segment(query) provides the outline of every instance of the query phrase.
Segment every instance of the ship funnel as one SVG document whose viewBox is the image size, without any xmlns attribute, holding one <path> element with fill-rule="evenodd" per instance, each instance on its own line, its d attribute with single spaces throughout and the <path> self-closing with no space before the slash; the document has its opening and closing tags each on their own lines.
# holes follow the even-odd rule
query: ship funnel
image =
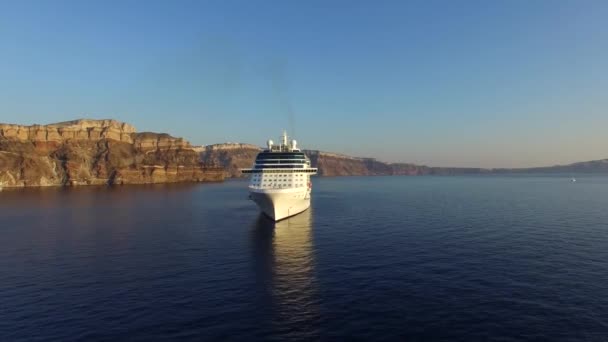
<svg viewBox="0 0 608 342">
<path fill-rule="evenodd" d="M 297 142 L 296 140 L 292 140 L 291 143 L 291 148 L 293 149 L 297 149 Z"/>
<path fill-rule="evenodd" d="M 268 149 L 271 150 L 272 150 L 272 147 L 274 143 L 272 140 L 268 140 L 267 143 Z"/>
</svg>

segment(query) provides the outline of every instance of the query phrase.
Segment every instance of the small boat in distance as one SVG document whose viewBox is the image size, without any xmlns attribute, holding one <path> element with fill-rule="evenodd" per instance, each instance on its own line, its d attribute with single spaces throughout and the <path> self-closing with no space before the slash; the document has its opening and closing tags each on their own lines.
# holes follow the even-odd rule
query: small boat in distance
<svg viewBox="0 0 608 342">
<path fill-rule="evenodd" d="M 281 142 L 277 147 L 272 140 L 268 140 L 266 148 L 257 155 L 253 168 L 240 170 L 246 174 L 251 174 L 249 186 L 250 198 L 257 204 L 264 214 L 276 221 L 284 219 L 302 212 L 310 207 L 310 198 L 312 189 L 311 176 L 317 173 L 317 168 L 312 167 L 309 159 L 297 146 L 296 139 L 289 142 L 286 132 L 282 133 Z"/>
<path fill-rule="evenodd" d="M 576 182 L 576 179 L 575 178 L 571 178 L 571 182 Z"/>
</svg>

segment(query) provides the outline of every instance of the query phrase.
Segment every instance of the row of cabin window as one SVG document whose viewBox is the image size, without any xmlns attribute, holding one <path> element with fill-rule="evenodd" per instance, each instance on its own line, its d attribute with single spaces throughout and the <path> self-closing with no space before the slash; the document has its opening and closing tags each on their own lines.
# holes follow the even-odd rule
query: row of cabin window
<svg viewBox="0 0 608 342">
<path fill-rule="evenodd" d="M 266 177 L 291 177 L 296 176 L 294 177 L 310 176 L 303 173 L 270 173 L 272 174 L 267 174 Z M 259 177 L 263 176 L 259 173 L 255 174 L 254 173 L 253 177 Z"/>
<path fill-rule="evenodd" d="M 304 184 L 292 184 L 272 183 L 253 183 L 253 186 L 258 187 L 271 187 L 280 186 L 293 188 L 304 187 Z"/>
<path fill-rule="evenodd" d="M 306 166 L 303 164 L 278 164 L 280 165 L 272 164 L 274 165 L 266 164 L 257 164 L 256 162 L 255 168 L 258 169 L 278 168 L 287 169 L 298 168 L 303 168 Z"/>
<path fill-rule="evenodd" d="M 298 160 L 293 159 L 295 160 L 256 160 L 256 164 L 303 164 L 307 162 L 305 160 L 297 159 Z"/>
<path fill-rule="evenodd" d="M 276 186 L 280 187 L 285 186 L 290 186 L 293 184 L 282 184 L 276 183 L 269 184 L 265 183 L 261 184 L 257 183 L 254 183 L 254 186 Z M 304 184 L 295 184 L 292 186 L 297 187 L 304 187 Z"/>
<path fill-rule="evenodd" d="M 295 184 L 299 186 L 303 186 L 305 181 L 305 179 L 255 179 L 255 178 L 252 180 L 254 184 L 258 185 L 263 183 L 264 184 Z"/>
<path fill-rule="evenodd" d="M 254 179 L 264 178 L 268 179 L 273 178 L 271 179 L 283 178 L 287 178 L 294 179 L 293 176 L 283 175 L 267 175 L 264 177 L 257 175 L 254 174 L 252 177 Z M 304 177 L 308 178 L 310 176 L 306 175 L 306 176 L 302 174 L 296 174 L 295 177 L 298 178 L 302 178 Z"/>
<path fill-rule="evenodd" d="M 269 159 L 305 159 L 305 155 L 302 153 L 261 153 L 257 155 L 256 160 Z"/>
<path fill-rule="evenodd" d="M 257 184 L 260 182 L 269 183 L 276 182 L 303 182 L 308 179 L 309 176 L 302 174 L 296 174 L 295 178 L 287 175 L 268 175 L 264 177 L 257 175 L 253 175 L 252 180 Z M 303 184 L 297 183 L 299 187 L 304 185 Z"/>
<path fill-rule="evenodd" d="M 249 170 L 243 170 L 242 172 L 247 174 L 251 173 L 253 174 L 257 174 L 264 173 L 262 174 L 283 173 L 294 173 L 298 172 L 307 173 L 314 173 L 318 171 L 315 169 L 311 169 L 291 170 L 288 169 L 280 170 L 256 169 L 251 169 Z"/>
<path fill-rule="evenodd" d="M 283 173 L 276 173 L 272 174 L 269 174 L 265 176 L 268 177 L 302 177 L 306 176 L 307 177 L 311 177 L 308 175 L 306 175 L 302 173 L 291 173 L 287 174 Z M 253 177 L 262 177 L 262 175 L 258 173 L 258 174 L 253 175 Z"/>
</svg>

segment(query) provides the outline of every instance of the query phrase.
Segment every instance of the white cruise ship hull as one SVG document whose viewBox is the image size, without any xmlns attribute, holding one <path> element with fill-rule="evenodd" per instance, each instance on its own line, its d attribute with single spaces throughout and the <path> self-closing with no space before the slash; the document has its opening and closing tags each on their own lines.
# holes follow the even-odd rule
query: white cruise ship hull
<svg viewBox="0 0 608 342">
<path fill-rule="evenodd" d="M 252 200 L 258 205 L 262 212 L 274 220 L 278 221 L 300 213 L 304 211 L 310 207 L 310 191 L 305 188 L 277 189 L 260 189 L 250 188 L 250 195 Z"/>
</svg>

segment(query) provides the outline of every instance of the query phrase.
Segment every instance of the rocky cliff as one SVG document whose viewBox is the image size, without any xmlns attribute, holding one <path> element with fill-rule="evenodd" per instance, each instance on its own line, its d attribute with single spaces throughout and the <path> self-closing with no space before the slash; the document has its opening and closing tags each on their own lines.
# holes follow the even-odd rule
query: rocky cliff
<svg viewBox="0 0 608 342">
<path fill-rule="evenodd" d="M 149 133 L 137 133 L 133 126 L 113 120 L 77 120 L 53 124 L 25 126 L 8 124 L 0 124 L 0 183 L 5 187 L 78 185 L 113 184 L 132 184 L 207 181 L 221 181 L 224 176 L 223 170 L 205 166 L 199 159 L 199 155 L 186 140 L 165 134 Z"/>
<path fill-rule="evenodd" d="M 223 168 L 226 172 L 226 177 L 243 177 L 239 169 L 252 167 L 252 166 L 256 156 L 261 150 L 261 148 L 257 146 L 248 144 L 232 143 L 225 143 L 205 146 L 197 149 L 200 153 L 201 159 L 203 163 Z"/>
<path fill-rule="evenodd" d="M 360 158 L 320 151 L 306 150 L 305 152 L 310 159 L 312 164 L 317 166 L 319 175 L 324 176 L 361 176 L 384 175 L 417 175 L 428 174 L 430 171 L 428 167 L 405 163 L 399 164 L 384 163 L 372 158 Z"/>
<path fill-rule="evenodd" d="M 305 154 L 310 158 L 312 165 L 318 167 L 320 176 L 360 176 L 383 175 L 445 175 L 458 174 L 481 173 L 489 172 L 489 170 L 470 168 L 439 168 L 403 163 L 384 163 L 371 158 L 358 158 L 334 153 L 311 150 L 304 150 Z M 240 168 L 248 168 L 252 166 L 256 156 L 260 152 L 261 148 L 255 145 L 232 143 L 205 146 L 198 149 L 201 154 L 201 159 L 206 163 L 219 166 L 225 169 L 228 177 L 242 177 Z"/>
<path fill-rule="evenodd" d="M 434 167 L 405 163 L 385 163 L 372 158 L 359 158 L 333 153 L 311 150 L 303 150 L 311 160 L 312 165 L 318 167 L 320 176 L 361 176 L 384 175 L 407 175 L 411 176 L 424 175 L 454 175 L 479 174 L 528 173 L 608 173 L 608 159 L 554 166 L 534 168 L 503 169 L 465 168 L 443 167 Z M 262 148 L 254 145 L 229 143 L 231 144 L 219 144 L 207 146 L 199 149 L 202 158 L 205 162 L 225 168 L 229 177 L 241 177 L 240 168 L 248 168 L 252 166 L 256 156 Z"/>
</svg>

